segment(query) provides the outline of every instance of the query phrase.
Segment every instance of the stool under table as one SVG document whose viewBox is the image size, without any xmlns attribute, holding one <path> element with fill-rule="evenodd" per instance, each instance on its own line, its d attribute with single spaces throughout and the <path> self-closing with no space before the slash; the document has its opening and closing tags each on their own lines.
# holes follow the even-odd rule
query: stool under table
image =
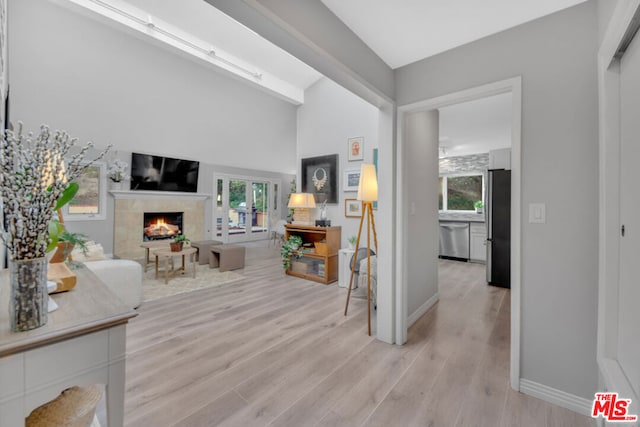
<svg viewBox="0 0 640 427">
<path fill-rule="evenodd" d="M 220 272 L 231 270 L 240 269 L 244 268 L 245 256 L 245 247 L 238 245 L 225 244 L 212 246 L 210 248 L 209 268 L 214 268 L 219 267 Z"/>
</svg>

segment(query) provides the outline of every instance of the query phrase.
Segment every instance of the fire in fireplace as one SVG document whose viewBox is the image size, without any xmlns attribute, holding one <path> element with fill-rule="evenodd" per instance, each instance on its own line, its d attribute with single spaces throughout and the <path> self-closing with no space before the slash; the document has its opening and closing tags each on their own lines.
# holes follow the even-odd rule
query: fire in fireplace
<svg viewBox="0 0 640 427">
<path fill-rule="evenodd" d="M 144 217 L 143 240 L 146 241 L 168 239 L 170 239 L 179 234 L 181 234 L 183 225 L 183 212 L 145 212 Z"/>
</svg>

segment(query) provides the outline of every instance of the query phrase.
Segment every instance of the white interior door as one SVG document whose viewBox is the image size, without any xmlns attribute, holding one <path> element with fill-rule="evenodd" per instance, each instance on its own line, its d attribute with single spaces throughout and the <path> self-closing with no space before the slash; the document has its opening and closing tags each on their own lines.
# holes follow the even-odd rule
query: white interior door
<svg viewBox="0 0 640 427">
<path fill-rule="evenodd" d="M 621 60 L 620 67 L 621 155 L 620 170 L 620 218 L 621 222 L 620 245 L 620 274 L 618 328 L 618 353 L 620 366 L 636 394 L 640 396 L 640 280 L 637 265 L 640 260 L 640 192 L 638 188 L 638 166 L 640 162 L 640 37 L 636 36 Z"/>
</svg>

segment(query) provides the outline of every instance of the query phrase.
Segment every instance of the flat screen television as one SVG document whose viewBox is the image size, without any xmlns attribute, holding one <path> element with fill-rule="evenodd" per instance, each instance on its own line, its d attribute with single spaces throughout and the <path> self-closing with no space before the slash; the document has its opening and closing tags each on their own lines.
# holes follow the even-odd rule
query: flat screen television
<svg viewBox="0 0 640 427">
<path fill-rule="evenodd" d="M 137 153 L 132 153 L 131 184 L 131 190 L 175 191 L 178 192 L 197 192 L 197 187 L 199 166 L 199 162 Z"/>
</svg>

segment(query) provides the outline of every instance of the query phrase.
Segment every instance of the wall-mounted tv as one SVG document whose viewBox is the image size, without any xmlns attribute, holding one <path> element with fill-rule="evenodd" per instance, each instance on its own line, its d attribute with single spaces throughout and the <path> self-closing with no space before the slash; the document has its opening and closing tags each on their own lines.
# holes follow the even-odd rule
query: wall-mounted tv
<svg viewBox="0 0 640 427">
<path fill-rule="evenodd" d="M 132 153 L 131 186 L 131 190 L 177 191 L 178 192 L 197 192 L 197 187 L 199 166 L 199 162 L 137 153 Z"/>
</svg>

